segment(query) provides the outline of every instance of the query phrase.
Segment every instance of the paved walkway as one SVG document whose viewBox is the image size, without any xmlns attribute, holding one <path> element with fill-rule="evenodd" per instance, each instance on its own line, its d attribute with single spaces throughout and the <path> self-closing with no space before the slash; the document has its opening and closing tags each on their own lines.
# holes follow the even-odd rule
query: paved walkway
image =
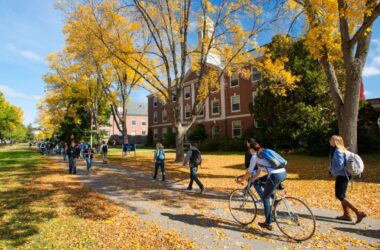
<svg viewBox="0 0 380 250">
<path fill-rule="evenodd" d="M 243 227 L 234 222 L 228 209 L 228 195 L 207 189 L 206 194 L 200 195 L 197 189 L 193 191 L 187 191 L 185 186 L 177 182 L 154 180 L 142 172 L 119 166 L 108 164 L 104 166 L 99 162 L 94 163 L 94 174 L 85 175 L 85 162 L 80 160 L 78 166 L 78 178 L 96 191 L 106 195 L 113 201 L 123 205 L 145 220 L 154 222 L 167 229 L 174 229 L 181 232 L 183 236 L 196 244 L 197 248 L 204 249 L 237 249 L 241 248 L 268 249 L 283 247 L 291 247 L 295 248 L 336 246 L 344 243 L 354 249 L 361 249 L 363 244 L 373 246 L 380 243 L 380 219 L 367 218 L 358 226 L 351 223 L 339 222 L 329 219 L 338 216 L 338 212 L 319 209 L 312 209 L 317 219 L 317 231 L 312 240 L 301 243 L 291 242 L 276 229 L 270 233 L 257 227 L 257 221 L 263 221 L 261 214 L 250 227 Z M 326 243 L 317 243 L 321 241 Z"/>
</svg>

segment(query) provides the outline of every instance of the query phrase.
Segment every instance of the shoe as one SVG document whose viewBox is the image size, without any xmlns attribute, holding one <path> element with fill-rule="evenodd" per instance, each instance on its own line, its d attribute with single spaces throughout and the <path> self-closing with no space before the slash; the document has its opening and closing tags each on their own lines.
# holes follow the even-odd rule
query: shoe
<svg viewBox="0 0 380 250">
<path fill-rule="evenodd" d="M 166 182 L 166 180 L 164 179 L 162 179 L 162 182 Z"/>
<path fill-rule="evenodd" d="M 154 178 L 153 176 L 152 180 L 156 180 L 155 176 Z"/>
<path fill-rule="evenodd" d="M 259 222 L 258 224 L 259 226 L 268 230 L 272 230 L 273 228 L 273 226 L 271 225 L 269 225 L 264 222 Z"/>
<path fill-rule="evenodd" d="M 192 190 L 192 187 L 188 187 L 187 190 Z"/>
<path fill-rule="evenodd" d="M 345 214 L 341 216 L 337 216 L 335 219 L 337 220 L 346 221 L 352 221 L 352 219 L 350 215 Z"/>
<path fill-rule="evenodd" d="M 357 220 L 355 224 L 357 224 L 361 222 L 366 216 L 367 218 L 367 215 L 363 212 L 359 212 L 357 215 Z"/>
<path fill-rule="evenodd" d="M 206 189 L 204 188 L 202 189 L 201 189 L 200 193 L 203 194 L 205 193 Z"/>
</svg>

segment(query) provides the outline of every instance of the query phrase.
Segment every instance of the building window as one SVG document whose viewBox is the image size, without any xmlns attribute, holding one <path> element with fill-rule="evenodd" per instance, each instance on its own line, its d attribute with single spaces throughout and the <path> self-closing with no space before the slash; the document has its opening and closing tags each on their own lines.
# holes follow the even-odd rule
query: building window
<svg viewBox="0 0 380 250">
<path fill-rule="evenodd" d="M 240 138 L 241 136 L 241 121 L 233 121 L 232 124 L 232 137 L 235 138 Z"/>
<path fill-rule="evenodd" d="M 167 122 L 167 111 L 165 110 L 163 110 L 162 115 L 162 122 Z"/>
<path fill-rule="evenodd" d="M 156 97 L 154 97 L 153 102 L 153 106 L 156 107 L 158 106 L 158 98 Z"/>
<path fill-rule="evenodd" d="M 141 123 L 143 124 L 141 125 L 146 125 L 146 121 L 144 120 L 143 119 Z"/>
<path fill-rule="evenodd" d="M 144 130 L 142 130 L 142 135 L 146 135 L 146 131 Z"/>
<path fill-rule="evenodd" d="M 212 129 L 212 137 L 214 138 L 218 138 L 220 135 L 220 127 L 218 125 L 214 125 Z"/>
<path fill-rule="evenodd" d="M 253 91 L 252 94 L 252 105 L 254 105 L 255 101 L 255 96 L 256 98 L 257 91 Z"/>
<path fill-rule="evenodd" d="M 191 90 L 190 86 L 188 86 L 184 88 L 184 97 L 185 99 L 189 99 L 191 95 Z"/>
<path fill-rule="evenodd" d="M 254 82 L 258 81 L 262 79 L 262 76 L 260 72 L 254 67 L 252 67 L 251 70 L 251 78 L 252 82 Z"/>
<path fill-rule="evenodd" d="M 213 116 L 215 114 L 219 114 L 219 101 L 215 99 L 215 100 L 212 101 L 212 112 Z"/>
<path fill-rule="evenodd" d="M 162 130 L 162 137 L 163 139 L 166 138 L 167 132 L 167 127 L 164 127 Z"/>
<path fill-rule="evenodd" d="M 191 106 L 190 105 L 186 105 L 185 108 L 185 118 L 190 118 L 191 116 Z"/>
<path fill-rule="evenodd" d="M 172 101 L 175 102 L 176 102 L 177 98 L 177 91 L 175 90 L 173 91 L 172 92 Z"/>
<path fill-rule="evenodd" d="M 153 119 L 154 123 L 157 123 L 158 122 L 158 118 L 157 111 L 155 111 L 153 115 Z"/>
<path fill-rule="evenodd" d="M 202 116 L 204 115 L 204 104 L 197 104 L 197 115 Z"/>
<path fill-rule="evenodd" d="M 134 136 L 136 135 L 136 131 L 134 130 L 132 130 L 131 135 Z"/>
<path fill-rule="evenodd" d="M 134 125 L 138 124 L 137 123 L 136 120 L 131 120 L 131 124 Z"/>
<path fill-rule="evenodd" d="M 158 139 L 158 130 L 156 127 L 153 131 L 153 137 L 154 139 Z"/>
<path fill-rule="evenodd" d="M 231 110 L 232 112 L 236 112 L 240 111 L 240 97 L 239 95 L 235 95 L 231 97 Z"/>
<path fill-rule="evenodd" d="M 230 86 L 233 87 L 239 86 L 239 75 L 238 73 L 234 73 L 231 75 L 230 82 Z"/>
</svg>

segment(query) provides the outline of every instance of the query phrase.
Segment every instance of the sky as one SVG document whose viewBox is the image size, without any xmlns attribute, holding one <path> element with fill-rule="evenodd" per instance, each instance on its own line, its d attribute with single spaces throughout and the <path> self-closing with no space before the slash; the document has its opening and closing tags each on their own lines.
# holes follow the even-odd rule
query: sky
<svg viewBox="0 0 380 250">
<path fill-rule="evenodd" d="M 41 77 L 48 72 L 46 61 L 47 55 L 61 50 L 64 46 L 64 37 L 62 33 L 63 21 L 63 16 L 61 12 L 54 7 L 55 0 L 0 0 L 0 44 L 0 91 L 3 92 L 7 100 L 19 107 L 24 111 L 24 124 L 35 123 L 37 116 L 37 106 L 40 100 L 44 95 L 44 83 Z M 370 51 L 364 71 L 363 78 L 366 98 L 380 98 L 380 20 L 378 19 L 373 28 L 373 33 Z M 147 102 L 146 96 L 149 93 L 144 90 L 139 90 L 132 94 L 132 101 L 137 102 Z M 268 42 L 268 35 L 258 42 L 262 44 Z"/>
</svg>

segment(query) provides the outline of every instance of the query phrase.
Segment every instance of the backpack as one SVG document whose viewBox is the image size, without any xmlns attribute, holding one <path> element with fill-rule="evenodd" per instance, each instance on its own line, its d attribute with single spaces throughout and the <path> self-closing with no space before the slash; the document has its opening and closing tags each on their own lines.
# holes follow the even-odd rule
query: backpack
<svg viewBox="0 0 380 250">
<path fill-rule="evenodd" d="M 158 150 L 157 157 L 156 156 L 157 160 L 158 160 L 162 161 L 165 160 L 165 155 L 163 150 Z"/>
<path fill-rule="evenodd" d="M 280 155 L 276 152 L 270 149 L 264 149 L 259 155 L 258 153 L 259 158 L 263 158 L 267 160 L 273 167 L 278 168 L 283 168 L 287 165 L 287 161 Z"/>
<path fill-rule="evenodd" d="M 198 165 L 202 163 L 202 160 L 200 151 L 197 149 L 192 149 L 191 152 L 192 150 L 192 154 L 190 158 L 190 162 L 193 163 L 197 164 Z"/>
<path fill-rule="evenodd" d="M 107 153 L 108 151 L 108 146 L 107 145 L 103 145 L 102 150 L 103 153 Z"/>
<path fill-rule="evenodd" d="M 345 154 L 346 154 L 346 162 L 345 171 L 352 176 L 360 176 L 364 170 L 364 164 L 360 156 L 352 152 L 347 151 Z"/>
</svg>

